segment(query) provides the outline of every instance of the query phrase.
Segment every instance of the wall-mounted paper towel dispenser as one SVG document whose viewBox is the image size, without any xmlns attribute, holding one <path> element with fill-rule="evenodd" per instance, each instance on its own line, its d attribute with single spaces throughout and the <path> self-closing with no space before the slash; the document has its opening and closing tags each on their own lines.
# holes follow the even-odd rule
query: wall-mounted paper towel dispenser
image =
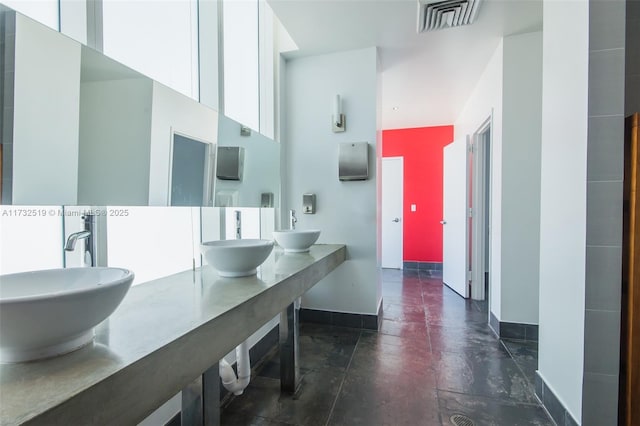
<svg viewBox="0 0 640 426">
<path fill-rule="evenodd" d="M 368 142 L 359 142 L 357 143 L 341 143 L 339 146 L 339 180 L 345 181 L 352 180 L 368 180 Z"/>
<path fill-rule="evenodd" d="M 227 180 L 242 180 L 244 160 L 244 148 L 235 146 L 230 147 L 218 147 L 217 166 L 216 173 L 218 179 Z"/>
</svg>

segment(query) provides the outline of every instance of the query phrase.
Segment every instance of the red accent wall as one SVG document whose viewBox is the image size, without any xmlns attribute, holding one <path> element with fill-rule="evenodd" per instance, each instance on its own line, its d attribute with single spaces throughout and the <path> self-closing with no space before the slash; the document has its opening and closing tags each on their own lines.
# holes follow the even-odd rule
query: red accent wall
<svg viewBox="0 0 640 426">
<path fill-rule="evenodd" d="M 454 130 L 452 125 L 444 126 L 387 130 L 383 131 L 382 157 L 404 157 L 404 194 L 403 257 L 405 261 L 442 262 L 442 227 L 441 223 L 443 212 L 443 147 L 453 141 Z M 417 212 L 411 212 L 411 204 L 416 204 Z"/>
</svg>

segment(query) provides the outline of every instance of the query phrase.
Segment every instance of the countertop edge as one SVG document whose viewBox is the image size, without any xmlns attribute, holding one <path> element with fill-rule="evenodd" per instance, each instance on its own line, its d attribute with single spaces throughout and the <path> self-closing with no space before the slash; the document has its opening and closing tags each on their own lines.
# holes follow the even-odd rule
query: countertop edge
<svg viewBox="0 0 640 426">
<path fill-rule="evenodd" d="M 346 257 L 346 245 L 335 245 L 336 249 L 308 266 L 208 322 L 195 327 L 187 333 L 137 361 L 120 369 L 102 380 L 48 410 L 25 419 L 23 424 L 76 424 L 80 419 L 83 423 L 109 425 L 136 424 L 145 418 L 163 403 L 188 385 L 240 343 L 247 338 L 345 261 Z M 224 346 L 214 343 L 224 341 Z M 210 347 L 203 350 L 203 344 Z"/>
</svg>

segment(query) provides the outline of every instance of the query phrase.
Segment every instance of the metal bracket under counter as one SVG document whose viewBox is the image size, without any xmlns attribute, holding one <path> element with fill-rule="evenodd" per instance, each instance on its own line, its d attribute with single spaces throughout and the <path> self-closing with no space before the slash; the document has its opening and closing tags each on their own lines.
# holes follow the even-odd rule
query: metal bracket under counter
<svg viewBox="0 0 640 426">
<path fill-rule="evenodd" d="M 220 388 L 219 363 L 215 363 L 197 379 L 182 390 L 180 421 L 182 426 L 220 426 Z M 298 390 L 301 380 L 299 369 L 299 305 L 294 301 L 280 314 L 279 333 L 280 371 L 281 393 L 293 394 Z"/>
<path fill-rule="evenodd" d="M 292 303 L 342 263 L 346 255 L 345 245 L 314 245 L 308 254 L 296 257 L 294 262 L 280 250 L 275 250 L 260 268 L 258 276 L 224 280 L 209 266 L 183 272 L 133 287 L 114 314 L 97 327 L 94 344 L 63 356 L 30 363 L 0 365 L 0 423 L 4 425 L 23 424 L 91 424 L 110 425 L 137 424 L 184 388 L 184 404 L 193 408 L 184 412 L 185 424 L 214 425 L 219 423 L 218 361 L 275 316 L 281 314 L 282 324 L 281 349 L 284 357 L 282 391 L 289 392 L 296 390 L 299 379 L 297 372 L 297 311 Z"/>
</svg>

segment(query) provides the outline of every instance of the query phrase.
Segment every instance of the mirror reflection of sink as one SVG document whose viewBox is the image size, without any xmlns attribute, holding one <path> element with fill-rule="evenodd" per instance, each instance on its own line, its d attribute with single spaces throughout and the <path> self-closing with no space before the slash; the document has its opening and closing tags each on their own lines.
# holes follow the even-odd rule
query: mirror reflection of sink
<svg viewBox="0 0 640 426">
<path fill-rule="evenodd" d="M 241 277 L 256 274 L 256 268 L 266 260 L 273 248 L 273 241 L 269 240 L 253 239 L 240 239 L 238 240 L 225 240 L 204 242 L 201 246 L 201 251 L 207 263 L 218 271 L 218 274 L 222 277 Z"/>
<path fill-rule="evenodd" d="M 134 278 L 133 272 L 125 269 L 100 267 L 55 269 L 19 273 L 0 276 L 0 362 L 7 363 L 20 362 L 46 358 L 70 352 L 90 343 L 94 336 L 93 328 L 113 313 L 128 291 Z"/>
<path fill-rule="evenodd" d="M 320 234 L 320 230 L 284 230 L 282 231 L 274 231 L 273 234 L 276 242 L 287 252 L 297 253 L 309 251 L 310 247 L 316 242 Z"/>
</svg>

